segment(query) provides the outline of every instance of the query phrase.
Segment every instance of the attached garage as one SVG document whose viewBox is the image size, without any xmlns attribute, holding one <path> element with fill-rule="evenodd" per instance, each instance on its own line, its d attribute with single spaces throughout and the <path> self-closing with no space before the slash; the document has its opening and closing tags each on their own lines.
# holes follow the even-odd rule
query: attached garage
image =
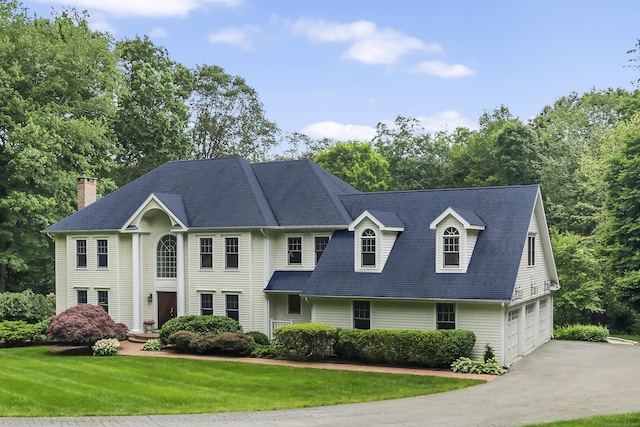
<svg viewBox="0 0 640 427">
<path fill-rule="evenodd" d="M 508 364 L 516 360 L 519 354 L 520 327 L 519 323 L 519 309 L 516 309 L 508 311 L 507 316 L 506 341 L 505 362 Z"/>
</svg>

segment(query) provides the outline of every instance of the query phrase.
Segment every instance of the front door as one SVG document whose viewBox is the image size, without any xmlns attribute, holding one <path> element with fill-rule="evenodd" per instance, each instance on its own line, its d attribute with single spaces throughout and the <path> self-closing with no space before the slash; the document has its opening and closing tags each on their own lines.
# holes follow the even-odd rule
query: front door
<svg viewBox="0 0 640 427">
<path fill-rule="evenodd" d="M 177 292 L 157 292 L 158 318 L 158 328 L 161 328 L 164 323 L 170 319 L 176 317 L 177 305 Z"/>
</svg>

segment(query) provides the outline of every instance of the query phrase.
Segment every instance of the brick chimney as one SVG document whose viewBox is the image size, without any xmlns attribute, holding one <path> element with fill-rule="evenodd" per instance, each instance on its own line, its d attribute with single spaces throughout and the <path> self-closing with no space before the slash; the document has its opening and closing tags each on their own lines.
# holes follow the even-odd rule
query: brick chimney
<svg viewBox="0 0 640 427">
<path fill-rule="evenodd" d="M 96 179 L 94 178 L 83 177 L 77 179 L 78 208 L 80 210 L 87 206 L 96 201 Z"/>
</svg>

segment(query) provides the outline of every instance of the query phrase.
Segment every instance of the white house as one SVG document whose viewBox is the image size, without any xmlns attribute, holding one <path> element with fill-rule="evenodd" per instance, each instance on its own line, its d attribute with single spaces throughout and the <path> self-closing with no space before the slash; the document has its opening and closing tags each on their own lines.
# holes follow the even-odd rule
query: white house
<svg viewBox="0 0 640 427">
<path fill-rule="evenodd" d="M 78 183 L 81 210 L 44 230 L 54 238 L 56 246 L 56 288 L 58 312 L 78 303 L 101 304 L 117 322 L 125 322 L 134 333 L 142 330 L 143 320 L 153 320 L 158 328 L 170 318 L 187 314 L 224 315 L 237 319 L 246 331 L 256 330 L 268 333 L 281 324 L 315 322 L 346 328 L 413 329 L 469 329 L 478 337 L 472 355 L 481 358 L 486 344 L 491 345 L 500 364 L 509 364 L 549 340 L 552 335 L 553 291 L 559 287 L 540 191 L 537 185 L 393 192 L 361 193 L 309 160 L 249 164 L 240 158 L 169 162 L 97 201 L 94 180 L 81 178 Z"/>
</svg>

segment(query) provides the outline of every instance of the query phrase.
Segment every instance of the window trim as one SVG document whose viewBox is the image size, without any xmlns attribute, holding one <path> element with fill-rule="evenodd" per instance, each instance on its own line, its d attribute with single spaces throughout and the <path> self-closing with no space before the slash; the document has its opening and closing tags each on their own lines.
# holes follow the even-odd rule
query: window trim
<svg viewBox="0 0 640 427">
<path fill-rule="evenodd" d="M 353 329 L 371 329 L 371 302 L 366 300 L 352 300 L 352 323 Z M 358 326 L 358 322 L 367 322 L 366 328 L 364 327 Z M 366 314 L 366 317 L 357 316 L 357 313 Z M 362 304 L 366 306 L 358 308 L 355 306 L 358 304 Z"/>
<path fill-rule="evenodd" d="M 161 236 L 156 246 L 156 278 L 163 279 L 173 279 L 177 278 L 177 236 L 170 234 L 166 234 Z M 173 243 L 173 249 L 164 243 L 168 241 Z M 162 250 L 166 250 L 166 254 L 162 252 Z"/>
<path fill-rule="evenodd" d="M 536 263 L 536 235 L 534 234 L 529 234 L 527 238 L 527 263 L 528 267 L 535 267 Z"/>
<path fill-rule="evenodd" d="M 214 270 L 214 238 L 211 236 L 200 236 L 198 239 L 199 266 L 199 270 Z M 203 240 L 210 240 L 210 242 L 207 246 L 208 252 L 204 252 L 203 249 L 205 247 L 203 244 Z M 203 261 L 205 256 L 209 256 L 210 266 L 205 266 Z"/>
<path fill-rule="evenodd" d="M 84 304 L 88 304 L 88 289 L 76 289 L 76 305 Z M 80 299 L 80 294 L 83 293 L 84 297 L 84 302 L 81 302 Z"/>
<path fill-rule="evenodd" d="M 203 292 L 201 293 L 200 294 L 200 315 L 213 315 L 214 313 L 214 294 L 210 292 Z M 204 296 L 206 296 L 210 297 L 210 307 L 204 307 Z M 210 313 L 205 313 L 204 311 L 210 311 Z"/>
<path fill-rule="evenodd" d="M 87 252 L 87 239 L 75 239 L 76 269 L 88 269 L 88 264 L 87 260 L 88 256 Z M 85 247 L 81 248 L 81 243 L 82 241 Z M 80 252 L 82 248 L 85 252 Z M 84 261 L 81 264 L 81 258 Z"/>
<path fill-rule="evenodd" d="M 435 314 L 436 325 L 436 330 L 457 329 L 457 307 L 455 303 L 436 303 Z M 445 320 L 444 315 L 450 316 L 453 315 L 453 321 L 449 318 Z M 452 325 L 452 328 L 448 327 L 441 327 L 445 325 Z M 444 310 L 442 309 L 452 308 L 452 310 Z M 441 321 L 441 314 L 443 315 Z"/>
<path fill-rule="evenodd" d="M 108 256 L 109 252 L 109 248 L 108 239 L 96 239 L 96 269 L 105 269 L 109 268 Z M 100 265 L 102 260 L 104 260 L 104 265 Z M 101 247 L 101 242 L 103 242 L 105 246 Z M 101 249 L 104 249 L 104 252 L 101 252 Z"/>
<path fill-rule="evenodd" d="M 237 320 L 239 323 L 240 315 L 240 296 L 239 294 L 235 294 L 229 293 L 230 294 L 225 294 L 225 316 Z M 236 301 L 237 307 L 233 308 L 229 308 L 229 298 L 232 297 L 236 297 Z M 236 314 L 237 318 L 235 317 L 230 316 L 229 313 L 234 313 L 232 312 L 238 313 Z"/>
<path fill-rule="evenodd" d="M 224 238 L 224 242 L 225 266 L 225 270 L 233 270 L 231 271 L 239 270 L 239 254 L 240 238 L 237 236 L 228 236 Z M 235 267 L 233 264 L 232 260 L 234 260 L 235 255 Z M 229 249 L 235 249 L 235 252 L 234 252 Z M 235 244 L 233 244 L 232 240 L 235 240 Z"/>
<path fill-rule="evenodd" d="M 109 291 L 107 290 L 101 289 L 103 290 L 97 290 L 96 294 L 97 296 L 97 305 L 101 307 L 108 313 L 109 313 Z M 101 294 L 105 296 L 104 300 L 101 300 Z"/>
<path fill-rule="evenodd" d="M 360 267 L 367 269 L 373 269 L 377 268 L 377 237 L 377 233 L 371 228 L 365 228 L 360 235 Z M 373 263 L 365 263 L 365 258 L 373 258 Z M 367 249 L 365 252 L 365 247 Z"/>
<path fill-rule="evenodd" d="M 287 294 L 287 314 L 292 315 L 300 315 L 302 311 L 301 304 L 301 299 L 300 294 Z M 292 303 L 292 300 L 297 300 L 297 302 L 293 304 Z M 297 310 L 292 310 L 292 305 L 295 309 L 297 305 Z"/>
<path fill-rule="evenodd" d="M 303 244 L 304 240 L 302 235 L 297 235 L 293 236 L 286 236 L 286 242 L 287 266 L 302 266 L 304 258 L 303 257 Z M 299 249 L 292 249 L 292 239 L 299 239 L 299 243 L 293 245 L 299 245 Z M 299 254 L 299 262 L 292 262 L 292 255 Z"/>
<path fill-rule="evenodd" d="M 317 265 L 320 259 L 326 250 L 326 246 L 327 247 L 330 240 L 330 236 L 326 235 L 316 235 L 313 240 L 314 244 L 314 265 Z M 326 239 L 326 244 L 325 242 L 324 246 L 321 251 L 318 248 L 318 239 Z"/>
<path fill-rule="evenodd" d="M 442 239 L 442 268 L 447 269 L 461 269 L 461 252 L 460 250 L 461 234 L 457 227 L 450 226 L 443 230 Z M 457 261 L 456 263 L 448 263 L 447 261 L 448 255 L 456 255 Z"/>
</svg>

